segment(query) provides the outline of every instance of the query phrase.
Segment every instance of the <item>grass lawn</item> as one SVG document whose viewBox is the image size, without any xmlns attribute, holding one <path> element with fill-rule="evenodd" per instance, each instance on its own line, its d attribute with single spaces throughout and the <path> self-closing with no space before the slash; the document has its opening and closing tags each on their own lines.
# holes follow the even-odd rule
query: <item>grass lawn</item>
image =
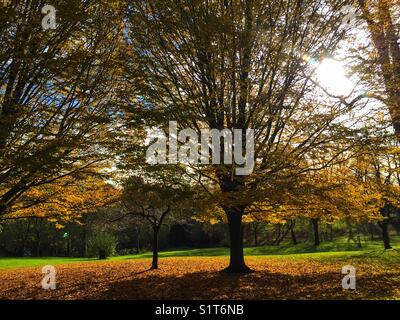
<svg viewBox="0 0 400 320">
<path fill-rule="evenodd" d="M 400 236 L 393 236 L 391 239 L 393 250 L 389 250 L 385 253 L 381 240 L 363 242 L 360 249 L 356 244 L 347 242 L 343 237 L 332 242 L 323 242 L 320 246 L 316 247 L 309 243 L 301 243 L 295 246 L 285 243 L 278 246 L 271 246 L 249 247 L 244 249 L 246 256 L 263 256 L 278 259 L 303 259 L 308 257 L 322 260 L 333 261 L 338 261 L 345 260 L 349 258 L 371 260 L 381 260 L 382 263 L 399 263 L 400 241 Z M 49 265 L 56 265 L 74 263 L 80 263 L 98 261 L 97 259 L 79 258 L 58 257 L 20 258 L 0 258 L 0 270 L 5 269 L 9 269 Z M 162 251 L 159 254 L 160 258 L 193 257 L 221 257 L 229 255 L 229 248 L 206 248 L 204 249 L 185 249 Z M 151 251 L 136 255 L 118 256 L 109 258 L 108 261 L 121 261 L 135 259 L 150 259 L 152 255 Z M 100 263 L 105 261 L 99 261 Z"/>
</svg>

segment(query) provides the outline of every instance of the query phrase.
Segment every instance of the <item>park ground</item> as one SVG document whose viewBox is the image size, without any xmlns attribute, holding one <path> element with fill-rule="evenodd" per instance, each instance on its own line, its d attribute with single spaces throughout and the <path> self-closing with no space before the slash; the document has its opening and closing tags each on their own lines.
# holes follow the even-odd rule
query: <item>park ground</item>
<svg viewBox="0 0 400 320">
<path fill-rule="evenodd" d="M 160 253 L 159 270 L 149 270 L 151 253 L 137 255 L 113 257 L 103 261 L 78 258 L 0 258 L 0 299 L 174 299 L 395 299 L 400 300 L 400 238 L 394 238 L 392 250 L 384 250 L 380 241 L 370 241 L 363 243 L 361 248 L 354 244 L 343 240 L 323 244 L 317 248 L 305 243 L 294 246 L 286 244 L 274 247 L 254 247 L 245 249 L 247 264 L 256 272 L 245 275 L 230 275 L 219 272 L 228 264 L 228 248 L 222 248 L 166 251 Z M 46 265 L 55 265 L 57 270 L 57 289 L 48 291 L 41 289 L 41 268 Z M 342 290 L 342 266 L 351 265 L 356 268 L 356 290 Z"/>
</svg>

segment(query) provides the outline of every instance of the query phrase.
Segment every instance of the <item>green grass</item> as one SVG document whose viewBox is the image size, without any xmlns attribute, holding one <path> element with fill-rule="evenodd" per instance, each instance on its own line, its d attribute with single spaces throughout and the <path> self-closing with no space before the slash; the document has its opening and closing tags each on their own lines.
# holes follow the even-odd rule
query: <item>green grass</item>
<svg viewBox="0 0 400 320">
<path fill-rule="evenodd" d="M 5 257 L 7 258 L 0 258 L 0 269 L 10 269 L 24 267 L 44 266 L 47 265 L 56 265 L 61 264 L 79 262 L 88 261 L 91 259 L 82 258 L 78 258 L 56 257 L 44 257 L 32 258 L 28 257 L 20 258 L 11 258 Z"/>
<path fill-rule="evenodd" d="M 343 238 L 337 239 L 332 242 L 323 242 L 320 246 L 316 247 L 309 243 L 301 243 L 295 246 L 287 243 L 284 243 L 278 246 L 271 246 L 249 247 L 244 249 L 246 256 L 251 256 L 266 257 L 280 259 L 303 259 L 310 258 L 329 261 L 339 261 L 351 258 L 352 259 L 367 261 L 379 261 L 385 264 L 400 264 L 400 236 L 391 237 L 393 249 L 385 252 L 381 240 L 363 242 L 360 249 L 355 243 L 349 242 Z M 99 261 L 95 259 L 79 258 L 53 257 L 44 257 L 42 258 L 0 258 L 0 269 L 11 269 L 15 268 L 78 263 L 93 261 Z M 205 249 L 186 249 L 163 251 L 159 253 L 159 257 L 206 257 L 229 256 L 229 248 L 207 248 Z M 108 260 L 115 261 L 122 261 L 132 259 L 136 259 L 151 258 L 152 254 L 151 251 L 136 255 L 120 256 L 112 257 Z"/>
</svg>

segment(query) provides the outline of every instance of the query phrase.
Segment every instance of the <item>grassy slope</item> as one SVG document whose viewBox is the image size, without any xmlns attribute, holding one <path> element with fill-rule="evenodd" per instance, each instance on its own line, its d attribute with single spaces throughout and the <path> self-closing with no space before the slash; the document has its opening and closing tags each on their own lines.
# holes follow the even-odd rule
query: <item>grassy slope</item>
<svg viewBox="0 0 400 320">
<path fill-rule="evenodd" d="M 288 244 L 284 244 L 277 246 L 250 247 L 245 249 L 245 256 L 269 256 L 270 258 L 285 259 L 304 259 L 309 258 L 320 259 L 330 261 L 339 261 L 350 258 L 358 260 L 363 260 L 363 262 L 376 261 L 390 265 L 400 263 L 400 237 L 392 237 L 392 245 L 395 250 L 384 251 L 380 240 L 374 241 L 363 242 L 360 249 L 353 243 L 349 243 L 344 239 L 338 239 L 333 242 L 322 243 L 318 248 L 309 243 L 302 243 L 295 246 Z M 64 264 L 69 263 L 91 261 L 98 261 L 94 259 L 78 258 L 48 257 L 41 258 L 0 258 L 0 269 L 10 269 L 22 267 L 27 267 Z M 228 248 L 209 248 L 207 249 L 197 249 L 166 251 L 160 252 L 160 257 L 205 257 L 226 256 L 230 253 Z M 136 259 L 151 258 L 151 252 L 147 252 L 139 255 L 119 256 L 110 258 L 110 260 L 117 261 L 121 261 L 129 259 Z"/>
</svg>

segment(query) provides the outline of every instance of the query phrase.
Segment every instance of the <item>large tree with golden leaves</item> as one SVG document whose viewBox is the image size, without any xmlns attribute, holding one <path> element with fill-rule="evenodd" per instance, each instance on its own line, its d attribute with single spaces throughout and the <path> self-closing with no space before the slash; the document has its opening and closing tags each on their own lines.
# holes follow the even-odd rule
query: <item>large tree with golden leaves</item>
<svg viewBox="0 0 400 320">
<path fill-rule="evenodd" d="M 152 0 L 148 1 L 137 1 L 130 6 L 128 16 L 128 38 L 135 65 L 127 63 L 129 78 L 140 88 L 130 95 L 142 109 L 149 124 L 156 122 L 166 129 L 170 120 L 178 121 L 178 128 L 192 128 L 200 134 L 200 129 L 254 129 L 256 144 L 255 153 L 256 165 L 253 174 L 246 176 L 237 175 L 235 165 L 203 166 L 189 166 L 188 175 L 203 188 L 207 189 L 218 202 L 228 220 L 230 235 L 230 263 L 227 272 L 248 272 L 249 268 L 245 264 L 243 253 L 242 219 L 248 207 L 262 196 L 263 189 L 273 186 L 289 186 L 294 176 L 309 170 L 317 170 L 335 161 L 335 154 L 342 152 L 337 148 L 344 145 L 334 142 L 349 133 L 333 121 L 343 112 L 337 104 L 323 104 L 314 94 L 314 84 L 310 80 L 316 65 L 311 63 L 333 53 L 343 34 L 338 29 L 343 16 L 339 11 L 346 2 L 332 0 L 286 1 L 223 0 L 203 1 Z M 333 158 L 324 162 L 304 160 L 314 152 L 330 149 Z M 221 143 L 221 162 L 224 162 L 224 144 Z"/>
</svg>

